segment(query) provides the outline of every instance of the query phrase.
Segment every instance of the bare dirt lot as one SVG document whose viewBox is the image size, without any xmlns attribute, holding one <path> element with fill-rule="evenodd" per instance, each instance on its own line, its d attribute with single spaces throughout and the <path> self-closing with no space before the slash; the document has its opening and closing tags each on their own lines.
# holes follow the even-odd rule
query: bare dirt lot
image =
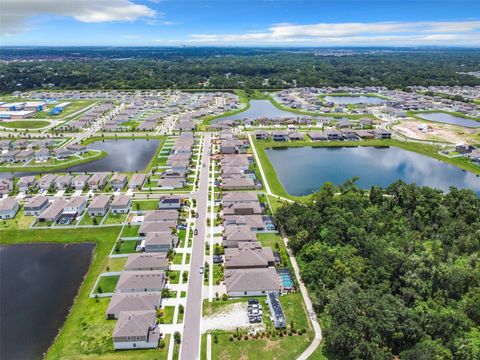
<svg viewBox="0 0 480 360">
<path fill-rule="evenodd" d="M 418 120 L 404 120 L 391 128 L 404 136 L 414 139 L 446 142 L 454 144 L 465 143 L 473 144 L 480 143 L 480 130 L 471 128 L 467 128 L 459 126 Z M 423 131 L 418 128 L 422 125 L 428 125 L 428 130 Z"/>
</svg>

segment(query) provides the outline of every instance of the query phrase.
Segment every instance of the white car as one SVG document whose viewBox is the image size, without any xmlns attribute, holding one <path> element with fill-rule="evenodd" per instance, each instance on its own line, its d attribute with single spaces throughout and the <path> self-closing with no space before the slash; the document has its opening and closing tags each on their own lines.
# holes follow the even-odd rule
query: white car
<svg viewBox="0 0 480 360">
<path fill-rule="evenodd" d="M 200 274 L 203 274 L 204 272 L 204 267 L 202 267 L 204 266 L 200 267 Z"/>
</svg>

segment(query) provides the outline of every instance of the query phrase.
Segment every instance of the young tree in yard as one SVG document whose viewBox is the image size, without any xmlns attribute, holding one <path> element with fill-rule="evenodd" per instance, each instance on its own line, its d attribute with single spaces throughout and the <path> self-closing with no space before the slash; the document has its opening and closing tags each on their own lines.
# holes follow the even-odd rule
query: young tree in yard
<svg viewBox="0 0 480 360">
<path fill-rule="evenodd" d="M 175 344 L 179 345 L 181 342 L 181 335 L 179 331 L 175 331 L 174 336 L 174 340 Z"/>
</svg>

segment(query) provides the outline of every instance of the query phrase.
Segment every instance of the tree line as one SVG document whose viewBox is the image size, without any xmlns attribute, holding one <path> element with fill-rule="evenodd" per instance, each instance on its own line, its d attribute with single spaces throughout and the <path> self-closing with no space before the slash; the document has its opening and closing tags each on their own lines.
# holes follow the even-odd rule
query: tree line
<svg viewBox="0 0 480 360">
<path fill-rule="evenodd" d="M 298 261 L 303 279 L 307 285 L 324 330 L 326 348 L 341 359 L 391 359 L 398 355 L 402 360 L 453 359 L 473 360 L 480 358 L 480 199 L 473 191 L 453 188 L 446 194 L 431 188 L 397 182 L 384 189 L 373 187 L 369 193 L 359 190 L 352 179 L 338 188 L 327 183 L 314 195 L 308 206 L 297 204 L 284 205 L 275 213 L 275 219 L 289 237 L 289 243 Z"/>
</svg>

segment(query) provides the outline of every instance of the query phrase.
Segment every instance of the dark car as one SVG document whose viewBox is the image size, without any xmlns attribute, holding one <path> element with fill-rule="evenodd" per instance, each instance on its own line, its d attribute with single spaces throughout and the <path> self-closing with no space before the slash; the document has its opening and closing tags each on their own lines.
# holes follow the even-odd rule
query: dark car
<svg viewBox="0 0 480 360">
<path fill-rule="evenodd" d="M 249 299 L 248 301 L 248 305 L 250 305 L 259 304 L 259 303 L 258 299 Z"/>
<path fill-rule="evenodd" d="M 194 235 L 198 235 L 198 231 L 196 228 L 194 231 Z"/>
</svg>

